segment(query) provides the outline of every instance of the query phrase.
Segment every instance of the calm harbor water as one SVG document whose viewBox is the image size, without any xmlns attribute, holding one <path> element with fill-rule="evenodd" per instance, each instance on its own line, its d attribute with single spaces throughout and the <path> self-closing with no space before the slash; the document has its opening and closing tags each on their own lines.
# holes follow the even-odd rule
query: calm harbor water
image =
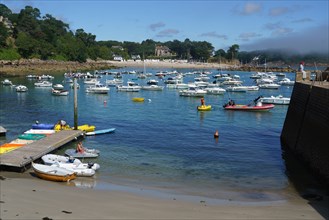
<svg viewBox="0 0 329 220">
<path fill-rule="evenodd" d="M 282 86 L 277 90 L 262 90 L 243 93 L 227 93 L 223 95 L 205 95 L 206 104 L 214 106 L 211 112 L 199 112 L 195 109 L 200 102 L 200 98 L 184 97 L 179 96 L 178 90 L 166 88 L 162 91 L 142 91 L 134 93 L 117 92 L 115 87 L 111 87 L 108 95 L 90 94 L 85 92 L 83 81 L 79 79 L 80 88 L 78 92 L 78 123 L 95 125 L 96 129 L 116 128 L 115 133 L 96 136 L 89 136 L 82 139 L 85 147 L 100 149 L 101 155 L 94 162 L 100 163 L 101 169 L 94 178 L 79 178 L 72 182 L 78 186 L 104 189 L 116 186 L 151 189 L 160 192 L 170 191 L 183 195 L 199 196 L 214 199 L 227 198 L 228 193 L 237 200 L 266 201 L 277 201 L 282 199 L 285 190 L 291 187 L 287 176 L 280 143 L 280 136 L 288 106 L 277 106 L 269 112 L 233 112 L 223 110 L 222 105 L 231 97 L 236 103 L 247 104 L 259 96 L 282 95 L 289 98 L 294 87 Z M 37 120 L 41 123 L 54 123 L 63 118 L 73 127 L 73 92 L 67 84 L 63 84 L 70 92 L 69 96 L 52 96 L 49 88 L 34 88 L 34 81 L 23 77 L 9 78 L 13 83 L 26 85 L 30 90 L 26 93 L 18 93 L 8 86 L 0 86 L 0 124 L 8 130 L 7 137 L 0 139 L 1 143 L 9 142 L 28 129 Z M 227 72 L 222 73 L 238 74 L 245 85 L 254 85 L 250 72 Z M 54 74 L 53 83 L 61 83 L 64 79 L 63 74 Z M 61 155 L 66 149 L 75 147 L 76 142 L 72 142 L 56 152 Z M 146 101 L 142 103 L 131 102 L 132 97 L 144 97 Z M 135 79 L 136 75 L 124 74 L 122 80 Z M 184 82 L 193 81 L 194 75 L 184 77 Z M 114 77 L 110 75 L 102 75 L 101 82 Z M 148 78 L 135 81 L 142 85 L 146 84 Z M 214 140 L 213 133 L 219 130 L 219 138 Z M 293 80 L 296 75 L 287 72 L 287 77 Z M 148 69 L 154 74 L 161 69 Z M 186 68 L 180 72 L 195 71 Z M 213 74 L 218 74 L 218 70 L 212 70 Z M 121 71 L 133 69 L 110 70 Z"/>
</svg>

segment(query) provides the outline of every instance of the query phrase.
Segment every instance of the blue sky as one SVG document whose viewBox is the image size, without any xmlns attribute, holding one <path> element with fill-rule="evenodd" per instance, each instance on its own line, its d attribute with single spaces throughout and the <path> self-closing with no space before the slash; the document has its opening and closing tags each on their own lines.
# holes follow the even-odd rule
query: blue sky
<svg viewBox="0 0 329 220">
<path fill-rule="evenodd" d="M 267 49 L 287 49 L 303 53 L 308 52 L 323 52 L 328 53 L 329 48 L 328 25 L 328 0 L 301 1 L 285 1 L 281 0 L 265 1 L 242 1 L 198 0 L 187 1 L 172 0 L 154 1 L 150 0 L 146 1 L 77 0 L 0 0 L 4 4 L 14 12 L 17 13 L 27 5 L 38 8 L 42 15 L 49 14 L 69 24 L 71 30 L 82 28 L 86 32 L 96 35 L 96 40 L 111 40 L 141 42 L 147 39 L 163 42 L 175 40 L 184 41 L 187 37 L 192 41 L 208 41 L 214 46 L 215 50 L 222 49 L 227 50 L 229 46 L 237 43 L 240 47 L 240 51 L 245 51 Z"/>
</svg>

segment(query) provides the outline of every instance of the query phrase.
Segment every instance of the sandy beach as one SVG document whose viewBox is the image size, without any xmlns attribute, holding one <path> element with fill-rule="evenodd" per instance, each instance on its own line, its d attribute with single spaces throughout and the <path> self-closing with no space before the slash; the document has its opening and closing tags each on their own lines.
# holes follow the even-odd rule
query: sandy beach
<svg viewBox="0 0 329 220">
<path fill-rule="evenodd" d="M 223 70 L 252 71 L 264 71 L 263 67 L 257 67 L 241 66 L 233 64 L 206 63 L 194 62 L 187 62 L 176 60 L 161 61 L 157 60 L 145 60 L 145 65 L 143 61 L 135 61 L 131 60 L 125 61 L 88 61 L 84 63 L 75 62 L 67 61 L 69 62 L 55 61 L 47 61 L 31 59 L 31 60 L 3 61 L 0 60 L 0 75 L 17 75 L 40 74 L 59 72 L 65 73 L 66 72 L 73 72 L 98 71 L 119 68 L 131 67 L 132 68 L 144 68 L 144 65 L 146 71 L 151 68 L 160 68 L 170 70 L 177 70 L 186 68 L 191 69 L 200 70 L 219 69 Z M 274 67 L 272 68 L 268 68 L 268 71 L 281 72 L 291 72 L 293 69 L 281 68 Z"/>
<path fill-rule="evenodd" d="M 320 201 L 315 200 L 311 201 L 306 200 L 300 197 L 293 196 L 287 201 L 280 201 L 268 203 L 252 203 L 245 202 L 240 204 L 232 202 L 228 200 L 222 204 L 210 204 L 206 201 L 189 201 L 174 197 L 170 198 L 164 198 L 136 193 L 117 190 L 96 190 L 76 187 L 71 183 L 61 183 L 45 181 L 33 176 L 33 172 L 29 171 L 23 173 L 1 172 L 0 185 L 1 189 L 0 208 L 1 206 L 0 215 L 2 220 L 7 219 L 308 219 L 324 219 L 328 218 L 328 198 L 326 197 Z"/>
</svg>

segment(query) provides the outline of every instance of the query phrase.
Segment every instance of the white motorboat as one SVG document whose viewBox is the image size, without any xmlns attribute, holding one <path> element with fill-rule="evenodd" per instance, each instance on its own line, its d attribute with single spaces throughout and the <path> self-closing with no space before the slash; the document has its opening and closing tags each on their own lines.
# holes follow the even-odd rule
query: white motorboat
<svg viewBox="0 0 329 220">
<path fill-rule="evenodd" d="M 201 89 L 194 85 L 189 85 L 188 89 L 180 90 L 179 93 L 180 96 L 189 96 L 198 97 L 202 97 L 207 94 L 207 91 L 203 89 Z"/>
<path fill-rule="evenodd" d="M 65 87 L 61 84 L 55 84 L 54 86 L 53 84 L 53 89 L 58 90 L 63 90 L 64 88 Z"/>
<path fill-rule="evenodd" d="M 84 84 L 93 85 L 99 83 L 99 82 L 100 81 L 95 78 L 88 78 L 84 80 Z"/>
<path fill-rule="evenodd" d="M 142 86 L 141 89 L 143 90 L 158 91 L 162 91 L 164 88 L 164 86 L 154 85 L 148 85 L 146 86 Z"/>
<path fill-rule="evenodd" d="M 295 81 L 292 81 L 288 78 L 284 78 L 278 82 L 276 83 L 280 85 L 290 86 L 295 84 Z"/>
<path fill-rule="evenodd" d="M 87 88 L 86 87 L 86 92 L 88 93 L 103 94 L 108 94 L 108 93 L 110 89 L 111 88 L 109 88 L 103 84 L 101 83 L 96 83 L 96 84 L 91 86 Z"/>
<path fill-rule="evenodd" d="M 208 94 L 219 95 L 223 94 L 227 91 L 225 89 L 218 87 L 208 87 L 204 89 Z"/>
<path fill-rule="evenodd" d="M 68 90 L 60 90 L 52 89 L 51 93 L 56 96 L 66 96 L 70 93 L 69 92 Z"/>
<path fill-rule="evenodd" d="M 139 92 L 141 88 L 142 87 L 137 84 L 137 83 L 130 81 L 129 82 L 128 80 L 127 85 L 121 85 L 117 86 L 117 91 L 130 92 Z"/>
<path fill-rule="evenodd" d="M 19 85 L 15 87 L 17 93 L 18 92 L 27 92 L 28 90 L 29 89 L 25 86 L 23 85 Z"/>
<path fill-rule="evenodd" d="M 8 79 L 4 79 L 2 82 L 3 85 L 12 85 L 12 82 Z"/>
<path fill-rule="evenodd" d="M 260 87 L 258 88 L 265 89 L 277 89 L 281 86 L 279 84 L 273 83 L 263 83 L 265 84 L 261 84 L 257 85 Z"/>
<path fill-rule="evenodd" d="M 94 175 L 95 175 L 95 170 L 84 166 L 83 164 L 63 163 L 59 163 L 57 162 L 51 165 L 53 167 L 58 167 L 63 168 L 76 173 L 77 176 L 81 176 L 90 177 Z"/>
<path fill-rule="evenodd" d="M 41 158 L 44 163 L 48 165 L 51 165 L 57 163 L 69 164 L 80 165 L 80 167 L 89 168 L 94 170 L 98 170 L 100 167 L 100 165 L 96 163 L 90 163 L 92 162 L 86 163 L 82 163 L 81 160 L 80 160 L 76 158 L 72 158 L 65 156 L 53 154 L 47 154 L 41 157 Z"/>
<path fill-rule="evenodd" d="M 290 101 L 290 98 L 284 97 L 281 95 L 277 95 L 279 96 L 262 97 L 260 99 L 261 102 L 267 104 L 276 104 L 285 105 L 289 105 Z"/>
<path fill-rule="evenodd" d="M 35 87 L 52 87 L 53 84 L 51 82 L 47 81 L 38 81 L 40 82 L 36 82 L 34 83 Z"/>
<path fill-rule="evenodd" d="M 115 87 L 119 85 L 122 85 L 123 84 L 123 80 L 119 79 L 114 79 L 110 80 L 106 80 L 106 85 L 108 86 Z"/>
<path fill-rule="evenodd" d="M 237 85 L 228 86 L 226 89 L 226 91 L 231 92 L 247 92 L 248 90 L 247 86 L 242 86 L 241 84 L 237 84 Z"/>
<path fill-rule="evenodd" d="M 242 83 L 242 81 L 234 79 L 228 79 L 230 80 L 226 80 L 221 83 L 223 85 L 237 85 Z"/>
</svg>

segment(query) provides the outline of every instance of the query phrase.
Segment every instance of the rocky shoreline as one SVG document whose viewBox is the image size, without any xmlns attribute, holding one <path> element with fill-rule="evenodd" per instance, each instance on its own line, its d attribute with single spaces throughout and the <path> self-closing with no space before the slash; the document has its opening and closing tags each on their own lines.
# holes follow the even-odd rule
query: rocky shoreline
<svg viewBox="0 0 329 220">
<path fill-rule="evenodd" d="M 12 76 L 19 75 L 38 74 L 42 74 L 58 72 L 80 72 L 100 70 L 105 70 L 117 68 L 131 67 L 142 68 L 146 65 L 146 68 L 168 68 L 179 69 L 183 68 L 200 69 L 217 69 L 239 71 L 264 71 L 264 67 L 239 66 L 227 64 L 209 63 L 190 63 L 174 61 L 145 61 L 145 65 L 143 61 L 125 61 L 121 62 L 115 61 L 88 61 L 84 63 L 75 62 L 53 61 L 46 61 L 34 59 L 21 59 L 23 60 L 9 61 L 0 61 L 0 75 L 5 76 L 7 75 Z M 276 67 L 268 67 L 266 71 L 279 72 L 295 72 L 296 70 L 288 67 L 284 68 Z"/>
</svg>

